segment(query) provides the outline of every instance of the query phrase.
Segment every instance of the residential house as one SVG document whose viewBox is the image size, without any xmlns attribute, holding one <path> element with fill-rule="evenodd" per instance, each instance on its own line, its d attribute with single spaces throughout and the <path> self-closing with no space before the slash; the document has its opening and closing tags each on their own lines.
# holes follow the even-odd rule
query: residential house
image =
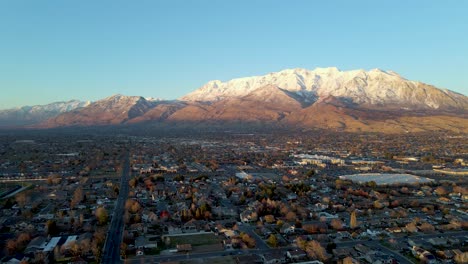
<svg viewBox="0 0 468 264">
<path fill-rule="evenodd" d="M 307 253 L 304 251 L 300 249 L 296 249 L 292 250 L 288 250 L 286 254 L 287 258 L 295 262 L 306 259 L 307 257 Z"/>
<path fill-rule="evenodd" d="M 157 243 L 155 240 L 151 241 L 146 237 L 144 236 L 138 236 L 135 240 L 135 248 L 140 249 L 146 249 L 157 248 Z"/>
<path fill-rule="evenodd" d="M 288 223 L 284 223 L 281 227 L 280 229 L 280 233 L 285 234 L 293 234 L 295 231 L 295 226 Z"/>
<path fill-rule="evenodd" d="M 24 252 L 26 254 L 33 253 L 37 251 L 41 251 L 43 250 L 46 243 L 46 237 L 40 236 L 38 236 L 30 241 L 26 248 Z"/>
<path fill-rule="evenodd" d="M 257 213 L 254 211 L 250 209 L 248 209 L 240 213 L 240 218 L 243 223 L 247 223 L 256 222 L 258 219 Z"/>
</svg>

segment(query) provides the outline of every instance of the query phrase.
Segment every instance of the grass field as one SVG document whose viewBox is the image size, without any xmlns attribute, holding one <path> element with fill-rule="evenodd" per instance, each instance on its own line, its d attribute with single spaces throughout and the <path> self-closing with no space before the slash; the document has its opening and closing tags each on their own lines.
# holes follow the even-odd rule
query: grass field
<svg viewBox="0 0 468 264">
<path fill-rule="evenodd" d="M 4 194 L 3 193 L 8 191 L 10 189 L 5 187 L 0 187 L 0 195 Z"/>
<path fill-rule="evenodd" d="M 183 264 L 206 264 L 235 264 L 236 262 L 233 258 L 229 256 L 224 256 L 226 257 L 216 257 L 204 259 L 184 260 L 179 263 Z"/>
<path fill-rule="evenodd" d="M 190 244 L 193 246 L 211 245 L 220 243 L 221 242 L 219 238 L 213 234 L 209 233 L 211 234 L 199 234 L 180 236 L 171 236 L 170 239 L 171 244 L 170 242 L 171 247 L 176 247 L 177 244 Z"/>
<path fill-rule="evenodd" d="M 4 198 L 3 196 L 9 192 L 12 192 L 21 188 L 21 185 L 17 184 L 7 184 L 9 185 L 3 184 L 0 188 L 0 197 Z"/>
</svg>

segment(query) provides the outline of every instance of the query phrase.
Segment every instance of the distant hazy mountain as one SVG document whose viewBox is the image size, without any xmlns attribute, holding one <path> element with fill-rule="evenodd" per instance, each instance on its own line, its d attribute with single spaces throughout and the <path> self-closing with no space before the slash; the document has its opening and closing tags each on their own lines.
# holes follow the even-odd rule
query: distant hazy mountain
<svg viewBox="0 0 468 264">
<path fill-rule="evenodd" d="M 144 123 L 160 123 L 174 125 L 206 126 L 239 124 L 245 127 L 251 125 L 264 125 L 295 129 L 320 128 L 347 131 L 365 131 L 395 133 L 440 130 L 468 133 L 468 97 L 448 90 L 442 90 L 430 85 L 405 79 L 393 71 L 369 70 L 340 71 L 335 68 L 318 68 L 314 70 L 297 69 L 285 70 L 265 75 L 235 79 L 226 82 L 212 81 L 176 101 L 171 101 L 133 96 L 115 95 L 76 109 L 52 117 L 36 126 L 44 128 L 74 126 L 110 125 Z"/>
<path fill-rule="evenodd" d="M 8 109 L 4 110 L 0 110 L 0 127 L 28 125 L 35 124 L 56 116 L 60 114 L 82 107 L 89 105 L 91 103 L 75 100 L 64 102 L 57 102 L 45 105 L 25 106 L 24 107 Z"/>
</svg>

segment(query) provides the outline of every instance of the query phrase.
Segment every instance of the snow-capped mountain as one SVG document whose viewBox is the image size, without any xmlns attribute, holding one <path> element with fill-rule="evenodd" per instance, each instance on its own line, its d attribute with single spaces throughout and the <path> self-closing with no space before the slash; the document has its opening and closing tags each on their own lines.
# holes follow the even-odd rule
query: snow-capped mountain
<svg viewBox="0 0 468 264">
<path fill-rule="evenodd" d="M 117 94 L 92 103 L 86 107 L 65 113 L 50 119 L 43 124 L 50 127 L 76 125 L 111 125 L 120 124 L 131 119 L 142 115 L 155 106 L 155 102 L 149 101 L 140 96 L 126 96 L 119 94 Z"/>
<path fill-rule="evenodd" d="M 85 102 L 77 100 L 71 100 L 66 102 L 55 102 L 50 104 L 44 105 L 26 106 L 22 107 L 3 110 L 0 110 L 0 126 L 9 126 L 28 125 L 37 123 L 58 115 L 62 113 L 68 112 L 78 108 L 89 106 L 90 102 Z"/>
<path fill-rule="evenodd" d="M 318 68 L 314 70 L 298 69 L 290 69 L 265 75 L 235 79 L 226 82 L 212 81 L 178 100 L 171 101 L 135 96 L 114 95 L 86 105 L 78 103 L 69 106 L 61 105 L 62 113 L 57 113 L 48 119 L 32 127 L 45 128 L 76 126 L 92 126 L 153 123 L 181 126 L 210 126 L 239 125 L 243 127 L 254 126 L 268 126 L 299 129 L 319 128 L 346 131 L 362 131 L 395 133 L 438 130 L 468 133 L 468 97 L 448 90 L 442 90 L 430 85 L 406 79 L 394 72 L 376 69 L 368 71 L 360 70 L 340 71 L 336 68 Z M 34 113 L 33 107 L 24 109 Z M 49 105 L 41 108 L 54 108 Z"/>
<path fill-rule="evenodd" d="M 160 98 L 150 97 L 145 97 L 145 101 L 146 100 L 150 102 L 157 102 L 164 101 L 164 100 Z"/>
<path fill-rule="evenodd" d="M 229 98 L 239 98 L 253 93 L 258 89 L 268 85 L 284 90 L 297 100 L 304 104 L 312 104 L 318 99 L 333 96 L 354 104 L 365 106 L 384 106 L 388 108 L 423 109 L 457 109 L 464 110 L 468 109 L 468 101 L 466 96 L 447 90 L 442 90 L 430 85 L 414 81 L 409 81 L 393 71 L 385 71 L 378 69 L 367 71 L 363 70 L 341 71 L 336 68 L 317 68 L 313 70 L 299 69 L 289 69 L 265 75 L 234 79 L 223 83 L 219 80 L 211 81 L 180 99 L 184 101 L 207 101 L 214 102 Z"/>
</svg>

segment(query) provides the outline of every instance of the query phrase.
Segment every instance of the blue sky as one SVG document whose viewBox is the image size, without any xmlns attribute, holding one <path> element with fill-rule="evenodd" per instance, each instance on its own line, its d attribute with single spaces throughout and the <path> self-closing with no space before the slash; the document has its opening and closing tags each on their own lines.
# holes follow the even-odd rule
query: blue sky
<svg viewBox="0 0 468 264">
<path fill-rule="evenodd" d="M 378 1 L 370 0 L 316 1 L 306 0 L 288 1 L 260 0 L 238 1 L 179 0 L 121 1 L 5 0 L 0 0 L 0 109 L 24 105 L 42 104 L 72 99 L 95 100 L 118 93 L 175 99 L 197 88 L 212 79 L 228 80 L 233 78 L 264 74 L 288 68 L 309 68 L 336 66 L 342 70 L 379 68 L 396 71 L 408 79 L 421 81 L 468 95 L 468 1 Z"/>
</svg>

